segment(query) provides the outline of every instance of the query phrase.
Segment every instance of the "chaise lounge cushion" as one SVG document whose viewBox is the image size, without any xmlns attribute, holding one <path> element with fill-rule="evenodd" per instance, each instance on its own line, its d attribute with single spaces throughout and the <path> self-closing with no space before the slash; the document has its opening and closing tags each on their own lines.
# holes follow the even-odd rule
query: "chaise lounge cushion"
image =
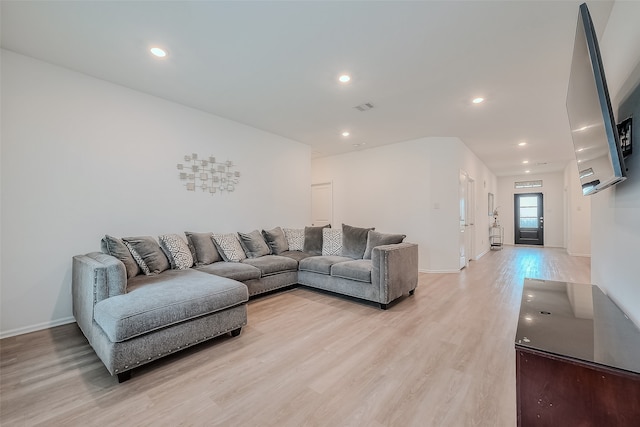
<svg viewBox="0 0 640 427">
<path fill-rule="evenodd" d="M 332 265 L 331 270 L 331 276 L 335 277 L 339 277 L 356 281 L 368 283 L 371 283 L 372 264 L 370 260 L 351 260 L 353 261 L 342 262 Z"/>
<path fill-rule="evenodd" d="M 112 342 L 122 342 L 140 335 L 241 304 L 248 300 L 248 291 L 245 285 L 234 280 L 214 276 L 193 270 L 171 270 L 160 275 L 148 277 L 147 284 L 153 283 L 153 286 L 139 286 L 126 294 L 115 296 L 101 301 L 94 306 L 94 319 Z"/>
<path fill-rule="evenodd" d="M 291 258 L 275 255 L 268 255 L 258 258 L 249 258 L 242 261 L 242 263 L 251 265 L 259 269 L 262 277 L 285 272 L 292 271 L 297 271 L 298 267 L 297 261 Z"/>
<path fill-rule="evenodd" d="M 198 267 L 196 269 L 203 272 L 243 282 L 254 279 L 259 279 L 261 275 L 261 271 L 256 267 L 244 263 L 226 262 L 220 262 Z"/>
<path fill-rule="evenodd" d="M 353 259 L 351 258 L 340 256 L 313 256 L 306 258 L 302 259 L 299 263 L 299 270 L 312 272 L 329 275 L 331 274 L 331 269 L 333 265 L 342 262 L 353 261 Z"/>
</svg>

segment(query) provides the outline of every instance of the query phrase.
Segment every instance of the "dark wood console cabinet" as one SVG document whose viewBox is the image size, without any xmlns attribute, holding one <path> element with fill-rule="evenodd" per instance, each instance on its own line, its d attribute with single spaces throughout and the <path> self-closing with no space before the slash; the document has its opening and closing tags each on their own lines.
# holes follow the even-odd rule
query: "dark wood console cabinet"
<svg viewBox="0 0 640 427">
<path fill-rule="evenodd" d="M 617 426 L 640 426 L 640 331 L 597 286 L 532 279 L 525 279 L 515 344 L 516 360 L 517 426 Z"/>
</svg>

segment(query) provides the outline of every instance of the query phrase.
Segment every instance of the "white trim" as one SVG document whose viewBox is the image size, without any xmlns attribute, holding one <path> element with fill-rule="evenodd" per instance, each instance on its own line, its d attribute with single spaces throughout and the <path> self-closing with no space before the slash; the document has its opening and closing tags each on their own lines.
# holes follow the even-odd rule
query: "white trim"
<svg viewBox="0 0 640 427">
<path fill-rule="evenodd" d="M 49 322 L 45 322 L 34 325 L 18 328 L 7 331 L 0 332 L 0 339 L 2 339 L 10 337 L 47 329 L 54 327 L 72 323 L 75 323 L 75 318 L 73 316 L 69 317 L 55 320 Z"/>
<path fill-rule="evenodd" d="M 434 270 L 422 269 L 417 270 L 421 273 L 460 273 L 461 270 Z"/>
<path fill-rule="evenodd" d="M 485 250 L 479 254 L 474 258 L 476 261 L 480 259 L 483 256 L 488 253 L 489 253 L 489 249 L 487 249 Z"/>
<path fill-rule="evenodd" d="M 572 252 L 568 250 L 566 251 L 568 255 L 573 256 L 582 257 L 586 257 L 590 258 L 591 256 L 591 254 L 576 253 L 572 253 Z"/>
</svg>

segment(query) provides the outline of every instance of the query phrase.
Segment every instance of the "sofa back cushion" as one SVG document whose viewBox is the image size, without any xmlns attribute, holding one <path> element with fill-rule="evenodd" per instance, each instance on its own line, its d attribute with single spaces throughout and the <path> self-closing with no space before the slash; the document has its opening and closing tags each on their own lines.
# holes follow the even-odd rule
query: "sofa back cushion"
<svg viewBox="0 0 640 427">
<path fill-rule="evenodd" d="M 322 255 L 323 231 L 324 228 L 330 228 L 332 225 L 325 225 L 327 226 L 309 227 L 305 227 L 304 232 L 304 238 L 303 251 L 312 255 Z"/>
<path fill-rule="evenodd" d="M 262 235 L 259 230 L 255 230 L 249 233 L 244 233 L 238 232 L 239 241 L 245 253 L 248 258 L 256 258 L 271 254 L 271 250 L 265 241 Z"/>
<path fill-rule="evenodd" d="M 128 279 L 136 276 L 142 272 L 138 264 L 134 259 L 130 251 L 121 239 L 106 234 L 101 243 L 103 253 L 110 255 L 118 259 L 124 264 L 127 276 Z"/>
<path fill-rule="evenodd" d="M 149 236 L 142 236 L 138 237 L 126 237 L 122 239 L 135 253 L 131 252 L 136 260 L 136 253 L 143 262 L 142 264 L 138 258 L 137 260 L 138 263 L 145 274 L 150 275 L 157 274 L 169 269 L 170 265 L 168 259 L 154 238 Z"/>
<path fill-rule="evenodd" d="M 204 233 L 188 232 L 184 232 L 193 254 L 195 252 L 195 257 L 196 265 L 200 266 L 203 265 L 207 265 L 215 262 L 222 261 L 222 259 L 213 241 L 213 232 Z"/>
<path fill-rule="evenodd" d="M 363 259 L 367 243 L 367 238 L 369 231 L 376 229 L 374 228 L 365 228 L 353 227 L 342 223 L 342 255 L 348 257 L 356 259 Z"/>
<path fill-rule="evenodd" d="M 371 230 L 368 234 L 366 247 L 363 259 L 371 259 L 371 256 L 373 248 L 378 246 L 385 245 L 402 243 L 406 235 L 402 234 L 388 234 L 376 232 L 375 230 Z"/>
<path fill-rule="evenodd" d="M 289 250 L 289 245 L 283 230 L 279 227 L 275 227 L 274 229 L 270 230 L 262 230 L 262 234 L 271 251 L 271 254 L 278 255 Z"/>
</svg>

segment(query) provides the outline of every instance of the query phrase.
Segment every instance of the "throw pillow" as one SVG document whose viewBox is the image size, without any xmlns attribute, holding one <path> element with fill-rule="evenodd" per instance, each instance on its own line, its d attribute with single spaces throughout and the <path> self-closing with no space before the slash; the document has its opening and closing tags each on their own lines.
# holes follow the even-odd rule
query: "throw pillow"
<svg viewBox="0 0 640 427">
<path fill-rule="evenodd" d="M 348 257 L 356 259 L 362 259 L 366 249 L 367 241 L 367 237 L 370 230 L 374 230 L 376 228 L 365 228 L 353 227 L 342 223 L 342 255 Z"/>
<path fill-rule="evenodd" d="M 280 227 L 276 227 L 271 230 L 262 230 L 262 234 L 271 251 L 274 255 L 278 255 L 284 252 L 289 250 L 289 246 L 284 232 Z"/>
<path fill-rule="evenodd" d="M 249 233 L 242 233 L 238 232 L 240 243 L 244 251 L 248 258 L 257 258 L 262 256 L 269 255 L 271 251 L 261 234 L 259 230 L 255 230 Z"/>
<path fill-rule="evenodd" d="M 290 252 L 291 251 L 302 251 L 304 247 L 304 229 L 294 229 L 284 228 L 283 231 L 285 235 Z"/>
<path fill-rule="evenodd" d="M 321 231 L 323 232 L 322 255 L 325 256 L 342 256 L 342 231 L 338 229 L 325 228 Z"/>
<path fill-rule="evenodd" d="M 304 232 L 304 239 L 303 252 L 313 255 L 322 255 L 323 228 L 329 228 L 332 226 L 328 225 L 327 226 L 309 227 L 305 227 Z"/>
<path fill-rule="evenodd" d="M 385 245 L 401 243 L 407 235 L 401 234 L 390 234 L 380 233 L 372 230 L 368 232 L 366 248 L 364 254 L 363 259 L 371 259 L 372 252 L 373 248 L 378 246 Z"/>
<path fill-rule="evenodd" d="M 124 264 L 128 279 L 136 276 L 140 274 L 141 270 L 138 264 L 127 247 L 121 239 L 107 235 L 102 240 L 103 252 L 120 260 Z"/>
<path fill-rule="evenodd" d="M 160 245 L 169 256 L 168 256 L 170 263 L 172 269 L 178 269 L 180 270 L 187 269 L 193 266 L 194 262 L 192 254 L 186 242 L 176 234 L 171 234 L 167 235 L 163 235 L 159 236 Z"/>
<path fill-rule="evenodd" d="M 194 261 L 195 259 L 198 266 L 203 265 L 207 265 L 215 262 L 222 261 L 222 259 L 216 247 L 212 238 L 212 233 L 205 233 L 185 232 L 186 237 L 189 244 L 195 254 Z"/>
<path fill-rule="evenodd" d="M 132 246 L 131 244 L 125 241 L 123 241 L 124 244 L 127 248 L 141 270 L 145 275 L 150 275 L 151 273 L 149 268 L 146 264 L 142 258 L 138 253 Z"/>
<path fill-rule="evenodd" d="M 169 261 L 160 247 L 153 237 L 147 236 L 140 237 L 129 237 L 121 239 L 129 245 L 134 251 L 132 254 L 135 260 L 134 252 L 138 254 L 148 268 L 149 272 L 148 274 L 138 260 L 138 263 L 145 273 L 149 275 L 157 274 L 169 269 L 170 267 Z"/>
<path fill-rule="evenodd" d="M 218 249 L 220 254 L 225 261 L 230 262 L 238 262 L 247 258 L 247 257 L 241 246 L 236 233 L 220 234 L 213 233 L 212 237 L 215 244 Z"/>
</svg>

